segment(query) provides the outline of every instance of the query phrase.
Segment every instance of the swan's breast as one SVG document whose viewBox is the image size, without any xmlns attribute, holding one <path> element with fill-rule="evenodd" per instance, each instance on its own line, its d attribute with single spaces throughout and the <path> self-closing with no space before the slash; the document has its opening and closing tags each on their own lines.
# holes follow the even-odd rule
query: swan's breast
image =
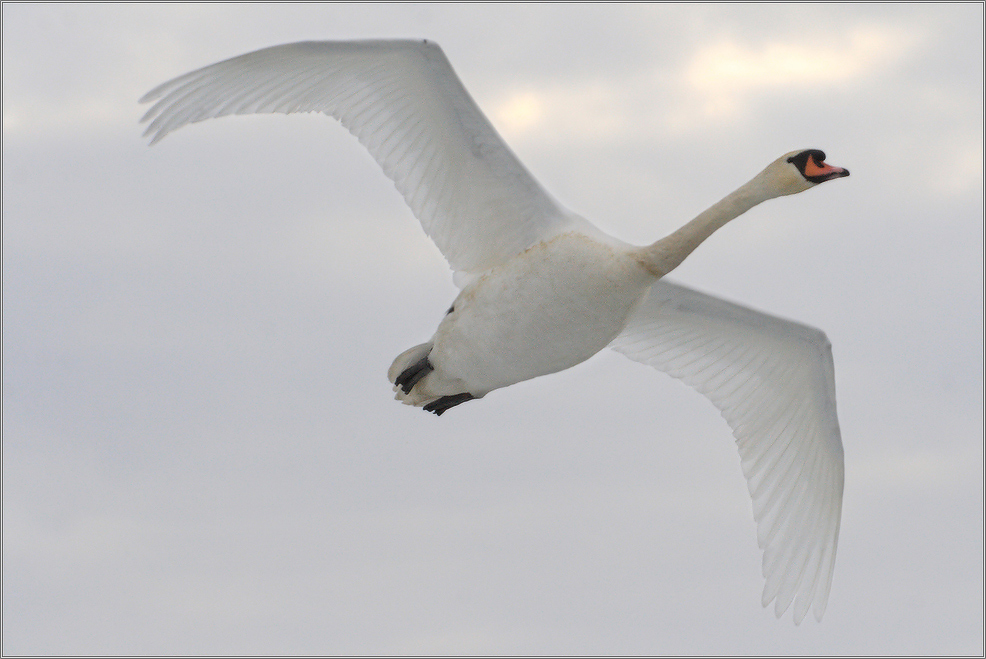
<svg viewBox="0 0 986 659">
<path fill-rule="evenodd" d="M 577 365 L 603 348 L 621 331 L 653 279 L 621 244 L 603 242 L 578 233 L 567 233 L 535 245 L 502 266 L 493 269 L 464 289 L 437 330 L 430 360 L 444 378 L 461 380 L 474 395 L 483 395 L 490 390 Z"/>
</svg>

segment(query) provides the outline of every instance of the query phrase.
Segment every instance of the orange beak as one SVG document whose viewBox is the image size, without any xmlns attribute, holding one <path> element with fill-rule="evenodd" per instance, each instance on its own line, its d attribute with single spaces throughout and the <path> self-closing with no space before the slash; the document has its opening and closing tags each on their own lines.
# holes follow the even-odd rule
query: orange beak
<svg viewBox="0 0 986 659">
<path fill-rule="evenodd" d="M 824 162 L 816 162 L 814 155 L 809 157 L 804 169 L 804 175 L 808 180 L 821 182 L 836 178 L 849 176 L 849 171 L 844 168 L 831 166 Z"/>
</svg>

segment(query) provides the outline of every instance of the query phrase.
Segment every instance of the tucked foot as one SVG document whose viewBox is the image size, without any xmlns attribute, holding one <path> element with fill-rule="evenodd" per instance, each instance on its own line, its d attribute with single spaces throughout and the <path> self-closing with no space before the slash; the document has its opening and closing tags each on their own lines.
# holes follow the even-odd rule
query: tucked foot
<svg viewBox="0 0 986 659">
<path fill-rule="evenodd" d="M 422 408 L 426 411 L 431 412 L 439 416 L 444 412 L 450 408 L 473 399 L 475 397 L 471 394 L 467 392 L 453 395 L 444 396 L 427 404 Z"/>
<path fill-rule="evenodd" d="M 394 379 L 394 384 L 402 389 L 408 395 L 415 384 L 433 370 L 433 367 L 426 355 L 421 359 L 405 369 Z"/>
</svg>

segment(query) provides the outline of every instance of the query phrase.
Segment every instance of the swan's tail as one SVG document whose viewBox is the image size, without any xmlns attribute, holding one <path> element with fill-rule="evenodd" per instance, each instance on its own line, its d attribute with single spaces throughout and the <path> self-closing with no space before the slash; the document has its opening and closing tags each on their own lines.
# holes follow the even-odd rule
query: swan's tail
<svg viewBox="0 0 986 659">
<path fill-rule="evenodd" d="M 421 406 L 427 411 L 439 415 L 450 408 L 474 398 L 472 394 L 467 392 L 450 395 L 438 396 L 426 393 L 414 386 L 435 369 L 428 359 L 434 344 L 430 342 L 413 347 L 399 355 L 394 361 L 388 371 L 388 379 L 394 384 L 395 398 L 408 405 Z"/>
</svg>

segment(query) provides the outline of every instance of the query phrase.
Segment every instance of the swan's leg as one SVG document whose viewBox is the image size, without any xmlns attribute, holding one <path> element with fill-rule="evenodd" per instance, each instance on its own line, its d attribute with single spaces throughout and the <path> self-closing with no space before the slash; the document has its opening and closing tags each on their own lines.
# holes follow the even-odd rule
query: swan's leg
<svg viewBox="0 0 986 659">
<path fill-rule="evenodd" d="M 431 412 L 439 416 L 444 412 L 450 408 L 473 399 L 473 395 L 467 392 L 444 396 L 427 404 L 422 408 L 426 411 Z"/>
<path fill-rule="evenodd" d="M 431 363 L 430 364 L 427 354 L 416 362 L 404 369 L 394 380 L 394 384 L 403 389 L 405 394 L 409 394 L 416 383 L 434 369 Z"/>
</svg>

